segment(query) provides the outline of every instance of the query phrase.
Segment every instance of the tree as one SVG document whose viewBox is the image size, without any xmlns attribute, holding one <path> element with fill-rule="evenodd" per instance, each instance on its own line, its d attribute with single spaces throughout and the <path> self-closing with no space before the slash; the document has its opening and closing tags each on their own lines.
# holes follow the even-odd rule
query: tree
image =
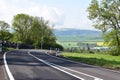
<svg viewBox="0 0 120 80">
<path fill-rule="evenodd" d="M 14 16 L 13 23 L 12 22 L 13 28 L 18 39 L 18 41 L 22 41 L 20 42 L 25 43 L 31 44 L 32 43 L 31 38 L 31 34 L 30 30 L 32 25 L 33 19 L 32 17 L 26 14 L 16 14 L 18 15 Z"/>
<path fill-rule="evenodd" d="M 88 16 L 90 20 L 93 20 L 94 24 L 93 26 L 98 29 L 102 31 L 103 33 L 103 37 L 105 41 L 105 43 L 107 43 L 111 48 L 112 46 L 112 50 L 113 48 L 115 53 L 113 54 L 118 55 L 118 54 L 120 55 L 119 51 L 120 53 L 120 1 L 118 0 L 103 0 L 99 1 L 95 0 L 92 0 L 92 1 L 89 7 L 88 8 L 89 16 Z"/>
<path fill-rule="evenodd" d="M 37 49 L 38 45 L 38 43 L 39 45 L 42 37 L 42 23 L 40 18 L 39 17 L 35 17 L 34 16 L 32 25 L 31 30 L 32 34 L 32 38 L 34 42 L 33 46 L 34 45 Z"/>
<path fill-rule="evenodd" d="M 2 42 L 9 39 L 9 34 L 11 33 L 8 32 L 9 24 L 3 21 L 0 21 L 0 38 L 2 41 Z"/>
<path fill-rule="evenodd" d="M 9 24 L 3 21 L 0 21 L 0 45 L 2 42 L 2 50 L 3 52 L 6 48 L 5 49 L 4 43 L 8 41 L 12 36 L 12 35 L 9 31 L 8 32 Z"/>
<path fill-rule="evenodd" d="M 34 41 L 34 45 L 37 47 L 40 47 L 42 49 L 44 44 L 46 44 L 50 42 L 56 43 L 55 42 L 55 37 L 52 32 L 52 30 L 49 25 L 49 22 L 44 20 L 43 18 L 38 17 L 34 17 L 33 24 L 31 29 Z"/>
<path fill-rule="evenodd" d="M 50 24 L 49 26 L 49 21 L 45 21 L 43 18 L 30 16 L 26 14 L 16 14 L 18 15 L 14 16 L 13 22 L 12 26 L 13 24 L 14 34 L 14 39 L 16 39 L 16 38 L 17 36 L 17 40 L 16 40 L 15 41 L 30 45 L 33 45 L 37 48 L 42 48 L 40 49 L 44 48 L 48 48 L 47 49 L 49 48 L 45 46 L 49 46 L 47 45 L 55 47 L 58 46 L 61 48 L 61 46 L 56 43 L 56 39 L 53 33 Z"/>
</svg>

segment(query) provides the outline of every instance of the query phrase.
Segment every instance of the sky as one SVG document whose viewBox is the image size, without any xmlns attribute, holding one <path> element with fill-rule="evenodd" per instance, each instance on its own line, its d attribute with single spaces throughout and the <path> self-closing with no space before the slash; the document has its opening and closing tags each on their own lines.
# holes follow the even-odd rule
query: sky
<svg viewBox="0 0 120 80">
<path fill-rule="evenodd" d="M 92 26 L 92 21 L 89 20 L 87 16 L 88 16 L 88 14 L 87 9 L 91 1 L 92 0 L 0 0 L 0 20 L 3 20 L 11 25 L 12 21 L 13 21 L 13 17 L 17 14 L 23 13 L 26 14 L 30 14 L 28 15 L 42 17 L 46 20 L 50 20 L 49 21 L 52 26 L 53 24 L 55 29 L 71 28 L 82 29 L 87 29 L 94 30 L 94 28 Z"/>
</svg>

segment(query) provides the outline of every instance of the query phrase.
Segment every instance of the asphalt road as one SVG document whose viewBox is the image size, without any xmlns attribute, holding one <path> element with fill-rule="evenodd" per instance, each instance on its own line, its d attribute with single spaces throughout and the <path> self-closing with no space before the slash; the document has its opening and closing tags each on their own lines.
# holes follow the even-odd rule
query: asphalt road
<svg viewBox="0 0 120 80">
<path fill-rule="evenodd" d="M 120 73 L 118 72 L 113 71 L 105 69 L 98 67 L 96 67 L 80 63 L 74 62 L 64 59 L 47 54 L 46 55 L 44 51 L 36 51 L 20 50 L 16 50 L 14 51 L 8 52 L 6 55 L 6 61 L 11 74 L 12 74 L 14 79 L 17 80 L 120 80 Z M 8 79 L 9 77 L 9 73 L 7 73 L 8 75 Z"/>
</svg>

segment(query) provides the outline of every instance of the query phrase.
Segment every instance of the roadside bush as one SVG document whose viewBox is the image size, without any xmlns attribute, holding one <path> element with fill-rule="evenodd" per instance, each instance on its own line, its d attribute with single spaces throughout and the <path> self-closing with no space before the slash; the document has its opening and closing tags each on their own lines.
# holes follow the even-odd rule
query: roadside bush
<svg viewBox="0 0 120 80">
<path fill-rule="evenodd" d="M 7 47 L 2 47 L 2 52 L 4 52 L 8 51 Z"/>
<path fill-rule="evenodd" d="M 88 52 L 94 54 L 94 51 L 89 50 L 91 51 Z"/>
<path fill-rule="evenodd" d="M 112 48 L 109 53 L 114 56 L 116 56 L 120 55 L 120 47 L 116 48 Z"/>
<path fill-rule="evenodd" d="M 34 49 L 34 46 L 30 45 L 23 44 L 19 44 L 19 49 Z"/>
<path fill-rule="evenodd" d="M 53 48 L 56 49 L 54 48 L 59 48 L 60 51 L 63 51 L 63 47 L 60 45 L 56 43 L 44 43 L 43 45 L 43 49 L 48 49 Z"/>
</svg>

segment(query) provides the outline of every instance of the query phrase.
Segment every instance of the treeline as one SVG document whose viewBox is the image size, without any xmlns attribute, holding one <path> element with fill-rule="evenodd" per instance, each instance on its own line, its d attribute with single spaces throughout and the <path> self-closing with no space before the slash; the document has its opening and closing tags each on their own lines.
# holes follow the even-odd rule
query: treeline
<svg viewBox="0 0 120 80">
<path fill-rule="evenodd" d="M 43 49 L 58 48 L 61 50 L 63 50 L 63 47 L 60 45 L 56 43 L 56 38 L 53 33 L 52 31 L 52 27 L 49 23 L 49 21 L 45 21 L 42 17 L 34 17 L 27 14 L 19 14 L 15 15 L 12 21 L 12 25 L 10 28 L 10 25 L 4 21 L 0 21 L 0 41 L 1 39 L 3 44 L 4 43 L 6 42 L 8 44 L 12 43 L 16 44 L 16 47 L 23 48 L 34 48 Z M 12 31 L 11 32 L 7 29 L 12 28 Z"/>
</svg>

